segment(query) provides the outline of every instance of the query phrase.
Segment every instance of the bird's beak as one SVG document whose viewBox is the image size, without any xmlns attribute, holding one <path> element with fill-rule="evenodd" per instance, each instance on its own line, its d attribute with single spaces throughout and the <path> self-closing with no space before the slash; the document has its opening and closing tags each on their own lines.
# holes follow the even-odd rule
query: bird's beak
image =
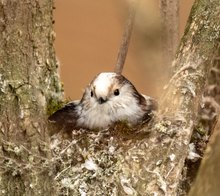
<svg viewBox="0 0 220 196">
<path fill-rule="evenodd" d="M 101 104 L 102 104 L 104 103 L 108 100 L 101 97 L 98 99 L 98 103 Z"/>
</svg>

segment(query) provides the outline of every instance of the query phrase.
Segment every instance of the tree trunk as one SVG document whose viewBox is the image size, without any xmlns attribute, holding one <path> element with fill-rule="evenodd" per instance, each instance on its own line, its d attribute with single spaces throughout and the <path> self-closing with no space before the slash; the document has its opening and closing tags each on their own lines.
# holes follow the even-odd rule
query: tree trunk
<svg viewBox="0 0 220 196">
<path fill-rule="evenodd" d="M 194 184 L 193 185 L 191 190 L 189 196 L 199 196 L 203 195 L 218 196 L 220 192 L 219 188 L 220 186 L 220 180 L 219 182 L 220 176 L 220 169 L 219 171 L 220 165 L 219 159 L 220 155 L 220 147 L 219 149 L 220 143 L 220 131 L 219 126 L 218 124 L 217 128 L 212 136 L 211 136 L 209 144 L 208 144 L 206 152 L 201 164 L 197 177 Z"/>
<path fill-rule="evenodd" d="M 189 145 L 193 129 L 196 124 L 198 109 L 211 66 L 213 58 L 217 48 L 219 36 L 220 22 L 219 20 L 220 4 L 219 0 L 196 0 L 192 9 L 186 30 L 175 59 L 173 63 L 174 67 L 174 72 L 170 81 L 165 90 L 163 98 L 160 102 L 158 115 L 155 118 L 148 126 L 138 131 L 130 130 L 126 127 L 119 125 L 110 130 L 105 130 L 97 132 L 91 131 L 73 131 L 74 140 L 71 142 L 66 141 L 62 143 L 58 143 L 56 138 L 53 143 L 53 154 L 59 161 L 59 171 L 56 177 L 58 187 L 63 196 L 70 194 L 75 195 L 79 194 L 96 195 L 169 195 L 186 194 L 186 190 L 181 190 L 179 185 L 183 179 L 181 175 L 183 170 L 185 161 L 187 157 Z"/>
<path fill-rule="evenodd" d="M 162 23 L 161 28 L 163 32 L 162 35 L 162 44 L 163 58 L 165 66 L 169 66 L 174 58 L 179 41 L 179 0 L 160 0 L 160 7 L 161 19 Z"/>
<path fill-rule="evenodd" d="M 0 1 L 0 77 L 0 146 L 0 160 L 1 164 L 0 171 L 0 195 L 52 195 L 53 187 L 51 183 L 52 170 L 48 145 L 48 133 L 46 119 L 47 111 L 52 104 L 58 102 L 62 96 L 61 89 L 57 73 L 57 64 L 53 44 L 55 34 L 52 29 L 53 18 L 52 20 L 53 0 L 22 0 L 18 1 L 10 0 Z"/>
<path fill-rule="evenodd" d="M 212 134 L 206 149 L 205 154 L 200 167 L 195 181 L 189 195 L 192 196 L 209 195 L 214 196 L 218 196 L 220 192 L 220 183 L 219 178 L 220 180 L 220 174 L 219 170 L 220 164 L 219 160 L 220 154 L 220 150 L 219 146 L 220 142 L 220 123 L 218 122 L 220 110 L 220 50 L 220 39 L 217 54 L 213 61 L 213 66 L 209 78 L 209 84 L 206 89 L 203 102 L 203 106 L 200 110 L 198 129 L 202 130 L 203 138 L 206 139 Z M 201 145 L 201 138 L 199 147 Z"/>
</svg>

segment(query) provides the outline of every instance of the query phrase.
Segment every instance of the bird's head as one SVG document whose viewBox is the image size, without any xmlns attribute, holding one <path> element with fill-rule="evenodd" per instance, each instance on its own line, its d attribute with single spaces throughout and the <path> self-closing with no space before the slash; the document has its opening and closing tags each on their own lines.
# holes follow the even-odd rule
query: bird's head
<svg viewBox="0 0 220 196">
<path fill-rule="evenodd" d="M 98 107 L 103 107 L 101 108 L 109 107 L 109 105 L 112 107 L 116 107 L 127 102 L 134 101 L 135 97 L 133 94 L 137 94 L 137 91 L 133 85 L 123 76 L 119 74 L 111 72 L 105 72 L 98 75 L 97 75 L 87 88 L 83 96 L 82 101 L 84 101 L 91 106 Z"/>
</svg>

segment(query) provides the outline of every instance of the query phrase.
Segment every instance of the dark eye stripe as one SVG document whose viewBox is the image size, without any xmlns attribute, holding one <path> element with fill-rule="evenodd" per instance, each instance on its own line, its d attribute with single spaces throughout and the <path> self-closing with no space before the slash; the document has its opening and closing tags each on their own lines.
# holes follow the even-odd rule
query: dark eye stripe
<svg viewBox="0 0 220 196">
<path fill-rule="evenodd" d="M 91 97 L 93 97 L 93 91 L 91 91 Z"/>
</svg>

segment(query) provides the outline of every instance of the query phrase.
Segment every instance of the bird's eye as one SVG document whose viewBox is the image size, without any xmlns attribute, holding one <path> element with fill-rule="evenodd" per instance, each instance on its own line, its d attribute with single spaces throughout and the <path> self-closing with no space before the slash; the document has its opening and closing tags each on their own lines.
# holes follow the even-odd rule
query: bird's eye
<svg viewBox="0 0 220 196">
<path fill-rule="evenodd" d="M 114 95 L 117 96 L 119 95 L 119 89 L 117 89 L 114 91 Z"/>
<path fill-rule="evenodd" d="M 91 97 L 93 97 L 93 91 L 91 91 Z"/>
</svg>

